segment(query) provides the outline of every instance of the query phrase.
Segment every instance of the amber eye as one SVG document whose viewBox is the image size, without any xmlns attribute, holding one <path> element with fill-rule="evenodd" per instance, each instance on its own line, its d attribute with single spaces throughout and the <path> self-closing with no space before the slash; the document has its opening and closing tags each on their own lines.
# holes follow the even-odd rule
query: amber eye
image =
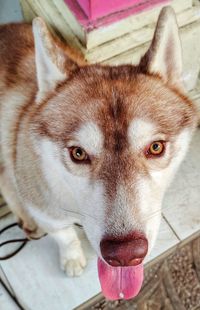
<svg viewBox="0 0 200 310">
<path fill-rule="evenodd" d="M 81 162 L 79 163 L 88 163 L 89 161 L 89 156 L 87 154 L 82 148 L 78 147 L 71 147 L 70 150 L 71 159 L 75 162 L 77 163 Z"/>
<path fill-rule="evenodd" d="M 150 156 L 157 156 L 161 155 L 164 151 L 165 147 L 165 142 L 163 141 L 154 141 L 149 147 L 146 154 Z"/>
</svg>

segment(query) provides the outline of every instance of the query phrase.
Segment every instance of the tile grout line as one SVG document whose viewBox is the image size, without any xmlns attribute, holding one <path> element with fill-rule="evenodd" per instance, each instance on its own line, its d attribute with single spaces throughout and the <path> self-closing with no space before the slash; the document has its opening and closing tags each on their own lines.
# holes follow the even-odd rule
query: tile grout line
<svg viewBox="0 0 200 310">
<path fill-rule="evenodd" d="M 162 211 L 162 216 L 163 218 L 166 222 L 177 238 L 180 242 L 182 241 L 172 226 L 163 213 Z"/>
<path fill-rule="evenodd" d="M 21 299 L 16 293 L 7 276 L 2 266 L 0 264 L 0 270 L 4 278 L 5 279 L 2 279 L 12 295 L 13 295 L 16 300 L 16 301 L 11 297 L 8 292 L 6 292 L 10 298 L 10 299 L 13 303 L 19 307 L 15 301 L 19 302 L 20 306 L 24 307 L 24 303 Z M 27 308 L 22 308 L 24 309 L 28 309 L 26 310 L 31 309 L 26 307 Z M 1 277 L 1 273 L 0 275 Z"/>
<path fill-rule="evenodd" d="M 3 268 L 0 264 L 0 277 L 2 272 L 3 278 L 4 276 L 5 283 L 8 287 L 12 294 L 16 297 L 15 291 L 14 290 L 5 272 L 3 269 Z"/>
</svg>

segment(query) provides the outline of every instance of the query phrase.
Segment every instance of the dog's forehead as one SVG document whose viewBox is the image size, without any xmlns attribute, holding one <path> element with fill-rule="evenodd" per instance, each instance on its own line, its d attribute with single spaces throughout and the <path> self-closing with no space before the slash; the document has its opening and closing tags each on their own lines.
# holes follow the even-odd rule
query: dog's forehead
<svg viewBox="0 0 200 310">
<path fill-rule="evenodd" d="M 102 131 L 98 125 L 94 122 L 92 121 L 88 121 L 84 123 L 75 131 L 73 138 L 75 139 L 76 143 L 81 146 L 91 154 L 94 155 L 98 155 L 101 153 L 103 146 L 104 136 Z M 73 145 L 73 140 L 72 143 Z"/>
<path fill-rule="evenodd" d="M 88 136 L 88 132 L 94 133 L 94 136 L 98 135 L 99 144 L 102 144 L 102 139 L 106 144 L 106 148 L 112 146 L 113 150 L 118 151 L 127 147 L 130 134 L 138 127 L 138 123 L 132 127 L 131 126 L 137 119 L 156 125 L 157 130 L 162 132 L 164 130 L 166 134 L 176 135 L 183 127 L 190 126 L 193 119 L 194 110 L 188 99 L 166 86 L 159 77 L 140 74 L 131 71 L 127 73 L 125 69 L 121 68 L 113 69 L 112 75 L 107 68 L 104 75 L 99 67 L 100 73 L 96 72 L 84 72 L 68 82 L 58 89 L 55 96 L 47 102 L 47 105 L 44 104 L 37 115 L 36 120 L 40 122 L 39 129 L 42 134 L 47 134 L 55 140 L 63 140 L 64 142 L 70 138 L 72 133 L 76 133 L 79 128 L 84 128 L 83 141 Z M 89 127 L 84 125 L 90 123 Z M 92 121 L 95 125 L 91 126 Z"/>
<path fill-rule="evenodd" d="M 157 126 L 157 130 L 163 131 L 167 134 L 177 135 L 183 127 L 190 126 L 193 120 L 194 109 L 190 101 L 176 89 L 171 88 L 164 84 L 160 78 L 156 76 L 147 76 L 139 74 L 134 76 L 132 80 L 125 80 L 104 81 L 101 86 L 99 83 L 99 87 L 96 91 L 94 87 L 95 94 L 98 94 L 99 103 L 96 106 L 96 111 L 92 110 L 95 116 L 97 121 L 103 129 L 105 133 L 112 132 L 114 128 L 119 133 L 126 129 L 127 132 L 130 124 L 139 119 L 152 123 Z"/>
<path fill-rule="evenodd" d="M 132 146 L 133 148 L 142 147 L 146 144 L 152 141 L 156 134 L 162 139 L 161 135 L 176 135 L 183 127 L 188 125 L 191 112 L 191 105 L 186 98 L 181 97 L 179 94 L 165 86 L 159 77 L 142 75 L 143 74 L 136 74 L 131 77 L 126 77 L 124 79 L 111 79 L 97 76 L 84 85 L 84 90 L 82 97 L 86 96 L 85 102 L 87 102 L 81 113 L 85 114 L 86 118 L 80 128 L 79 136 L 87 145 L 91 144 L 93 148 L 97 147 L 99 153 L 103 146 L 108 150 L 119 152 Z"/>
<path fill-rule="evenodd" d="M 118 144 L 121 143 L 127 147 L 133 150 L 137 150 L 145 146 L 149 142 L 150 142 L 157 132 L 157 126 L 153 121 L 140 118 L 135 118 L 129 123 L 125 132 L 121 132 L 121 142 L 120 140 L 119 133 L 120 129 L 116 128 L 112 131 L 107 133 L 103 131 L 101 127 L 93 121 L 89 121 L 82 124 L 75 132 L 73 136 L 74 140 L 71 141 L 72 146 L 74 143 L 81 146 L 91 154 L 94 155 L 100 155 L 105 145 L 107 150 L 112 149 L 120 151 L 124 148 Z M 107 148 L 107 142 L 108 140 L 110 144 Z M 110 137 L 112 134 L 112 138 Z"/>
<path fill-rule="evenodd" d="M 161 133 L 159 132 L 159 128 L 157 128 L 156 123 L 149 119 L 135 118 L 135 119 L 131 121 L 129 125 L 127 134 L 130 147 L 137 150 L 142 148 L 150 142 L 152 142 L 152 139 L 156 137 L 156 134 L 159 134 L 158 138 L 161 139 Z"/>
</svg>

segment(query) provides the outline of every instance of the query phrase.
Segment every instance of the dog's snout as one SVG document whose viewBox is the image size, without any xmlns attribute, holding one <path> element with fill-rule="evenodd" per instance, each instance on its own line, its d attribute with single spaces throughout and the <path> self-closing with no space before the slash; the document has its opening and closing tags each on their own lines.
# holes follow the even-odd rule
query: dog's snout
<svg viewBox="0 0 200 310">
<path fill-rule="evenodd" d="M 138 232 L 134 232 L 126 236 L 118 238 L 114 237 L 106 237 L 101 241 L 100 245 L 101 253 L 104 259 L 109 265 L 116 266 L 135 266 L 141 263 L 146 255 L 148 250 L 148 242 L 146 238 L 142 233 Z"/>
</svg>

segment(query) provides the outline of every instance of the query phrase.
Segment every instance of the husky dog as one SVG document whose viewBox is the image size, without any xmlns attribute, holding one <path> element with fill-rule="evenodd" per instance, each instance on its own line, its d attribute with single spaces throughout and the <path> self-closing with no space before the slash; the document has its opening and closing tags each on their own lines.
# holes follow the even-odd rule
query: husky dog
<svg viewBox="0 0 200 310">
<path fill-rule="evenodd" d="M 62 267 L 69 276 L 77 276 L 81 274 L 87 262 L 73 224 L 80 223 L 99 258 L 98 262 L 99 276 L 104 294 L 110 299 L 129 298 L 137 294 L 142 283 L 143 273 L 142 261 L 151 250 L 158 231 L 161 215 L 161 206 L 164 193 L 186 152 L 197 122 L 197 113 L 195 107 L 185 94 L 181 78 L 182 62 L 181 48 L 175 14 L 169 6 L 161 11 L 153 39 L 149 49 L 137 66 L 129 65 L 114 66 L 90 65 L 86 64 L 80 55 L 52 36 L 41 18 L 34 19 L 32 27 L 27 24 L 17 24 L 1 25 L 0 30 L 0 153 L 1 158 L 0 173 L 0 188 L 11 209 L 20 221 L 24 230 L 29 238 L 39 238 L 45 233 L 51 234 L 58 242 Z"/>
</svg>

